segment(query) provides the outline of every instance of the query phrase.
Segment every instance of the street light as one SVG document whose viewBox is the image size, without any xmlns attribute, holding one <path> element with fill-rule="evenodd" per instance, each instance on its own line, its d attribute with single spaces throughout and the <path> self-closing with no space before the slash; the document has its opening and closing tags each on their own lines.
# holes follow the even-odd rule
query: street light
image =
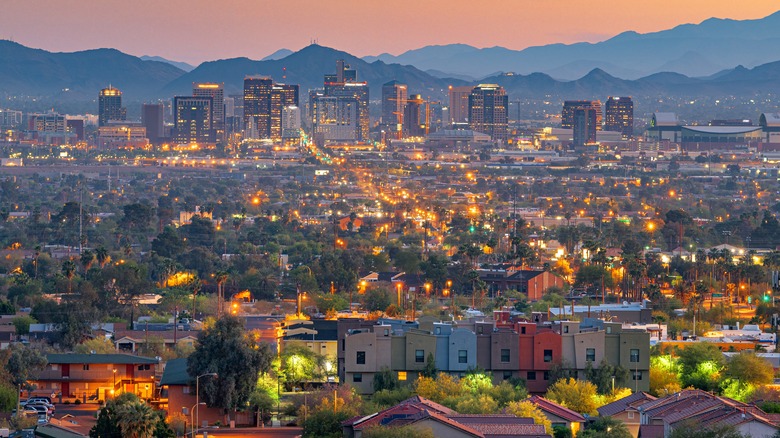
<svg viewBox="0 0 780 438">
<path fill-rule="evenodd" d="M 112 398 L 115 393 L 116 387 L 116 377 L 117 369 L 115 368 L 111 371 L 113 372 L 112 377 L 113 375 L 113 384 L 111 392 Z"/>
<path fill-rule="evenodd" d="M 195 422 L 193 417 L 194 413 L 196 407 L 202 404 L 205 405 L 205 403 L 203 402 L 202 402 L 194 404 L 190 410 L 191 424 L 191 438 L 195 438 Z M 182 408 L 183 410 L 186 408 Z M 186 427 L 185 430 L 186 432 Z"/>
<path fill-rule="evenodd" d="M 199 422 L 199 407 L 201 403 L 199 401 L 199 379 L 203 377 L 209 376 L 217 378 L 217 373 L 206 373 L 196 377 L 196 405 L 194 406 L 197 410 L 196 417 L 196 422 Z M 193 436 L 194 438 L 194 434 L 193 432 Z"/>
</svg>

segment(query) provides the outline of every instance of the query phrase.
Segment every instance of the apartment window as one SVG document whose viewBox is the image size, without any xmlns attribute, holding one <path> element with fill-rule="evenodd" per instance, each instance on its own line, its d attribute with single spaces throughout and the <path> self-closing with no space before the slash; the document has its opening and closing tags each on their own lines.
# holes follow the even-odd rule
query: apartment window
<svg viewBox="0 0 780 438">
<path fill-rule="evenodd" d="M 543 380 L 548 381 L 550 380 L 550 376 L 549 371 L 544 371 L 543 376 Z"/>
<path fill-rule="evenodd" d="M 482 325 L 478 325 L 477 328 L 477 333 L 479 334 L 483 334 L 483 327 Z"/>
<path fill-rule="evenodd" d="M 535 381 L 537 377 L 536 376 L 536 372 L 534 371 L 529 371 L 528 373 L 527 371 L 527 376 L 526 380 L 531 381 Z"/>
<path fill-rule="evenodd" d="M 512 371 L 503 371 L 503 380 L 508 380 L 512 378 Z"/>
<path fill-rule="evenodd" d="M 89 364 L 83 364 L 83 370 L 87 371 L 87 370 L 91 369 L 89 367 Z"/>
<path fill-rule="evenodd" d="M 187 385 L 185 385 L 182 389 L 182 394 L 190 394 L 190 387 Z"/>
<path fill-rule="evenodd" d="M 526 327 L 521 327 L 521 334 L 526 334 Z"/>
<path fill-rule="evenodd" d="M 366 362 L 366 352 L 364 351 L 357 351 L 356 354 L 356 364 L 365 364 Z"/>
<path fill-rule="evenodd" d="M 564 325 L 564 333 L 569 333 L 569 327 L 568 325 Z"/>
<path fill-rule="evenodd" d="M 468 363 L 468 351 L 466 350 L 459 350 L 458 353 L 458 363 L 460 363 L 464 364 Z"/>
<path fill-rule="evenodd" d="M 640 371 L 635 371 L 631 374 L 633 374 L 633 380 L 638 381 L 638 380 L 642 380 L 642 372 Z"/>
<path fill-rule="evenodd" d="M 149 364 L 145 364 L 143 365 L 139 365 L 138 367 L 138 371 L 150 370 L 150 366 Z"/>
<path fill-rule="evenodd" d="M 353 373 L 353 379 L 352 379 L 354 383 L 361 383 L 362 381 L 362 373 Z"/>
<path fill-rule="evenodd" d="M 634 414 L 636 414 L 632 411 L 628 411 L 630 412 L 627 412 L 627 418 L 630 419 L 634 419 Z"/>
<path fill-rule="evenodd" d="M 630 349 L 630 362 L 633 363 L 638 363 L 639 361 L 639 349 Z"/>
<path fill-rule="evenodd" d="M 500 358 L 500 362 L 504 362 L 505 363 L 510 361 L 510 350 L 508 349 L 501 349 L 500 354 L 501 354 Z"/>
<path fill-rule="evenodd" d="M 384 336 L 389 336 L 389 329 L 384 329 Z"/>
<path fill-rule="evenodd" d="M 595 362 L 595 348 L 586 348 L 586 361 Z"/>
<path fill-rule="evenodd" d="M 552 362 L 552 357 L 553 355 L 552 350 L 547 350 L 546 348 L 543 352 L 543 359 L 545 363 L 549 363 Z"/>
<path fill-rule="evenodd" d="M 612 332 L 612 327 L 608 325 L 605 330 L 606 334 L 611 334 Z"/>
<path fill-rule="evenodd" d="M 424 363 L 425 360 L 424 355 L 424 350 L 418 349 L 419 350 L 415 350 L 415 362 L 418 363 Z"/>
</svg>

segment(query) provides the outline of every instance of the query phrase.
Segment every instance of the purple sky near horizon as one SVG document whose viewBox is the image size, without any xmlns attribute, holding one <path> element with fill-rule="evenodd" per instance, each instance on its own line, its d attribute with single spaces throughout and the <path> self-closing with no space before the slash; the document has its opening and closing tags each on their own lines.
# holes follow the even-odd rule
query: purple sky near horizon
<svg viewBox="0 0 780 438">
<path fill-rule="evenodd" d="M 316 39 L 318 43 L 360 56 L 388 53 L 397 54 L 426 45 L 460 43 L 481 47 L 501 46 L 513 49 L 555 43 L 598 42 L 628 30 L 644 33 L 662 30 L 686 23 L 697 23 L 708 18 L 758 19 L 780 10 L 777 0 L 752 0 L 746 3 L 727 0 L 657 0 L 650 2 L 633 2 L 629 0 L 486 0 L 397 0 L 391 3 L 372 0 L 342 0 L 338 9 L 318 0 L 131 0 L 4 0 L 0 17 L 0 39 L 11 39 L 21 44 L 51 51 L 73 51 L 104 47 L 112 47 L 133 55 L 154 55 L 195 64 L 203 61 L 243 56 L 259 59 L 281 48 L 298 50 Z"/>
</svg>

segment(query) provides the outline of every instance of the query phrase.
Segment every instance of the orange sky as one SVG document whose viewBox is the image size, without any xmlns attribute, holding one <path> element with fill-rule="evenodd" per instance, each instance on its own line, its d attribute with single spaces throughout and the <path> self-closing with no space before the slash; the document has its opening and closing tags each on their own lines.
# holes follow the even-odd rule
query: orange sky
<svg viewBox="0 0 780 438">
<path fill-rule="evenodd" d="M 52 51 L 70 51 L 109 46 L 136 55 L 150 54 L 192 63 L 241 56 L 258 59 L 280 48 L 300 49 L 315 37 L 320 44 L 361 56 L 386 52 L 394 54 L 432 44 L 465 43 L 479 47 L 500 46 L 519 49 L 534 45 L 603 40 L 627 30 L 649 32 L 666 29 L 682 23 L 697 23 L 709 17 L 744 19 L 761 18 L 780 9 L 780 3 L 776 0 L 573 0 L 406 0 L 385 1 L 367 0 L 211 0 L 3 0 L 0 9 L 0 38 Z"/>
</svg>

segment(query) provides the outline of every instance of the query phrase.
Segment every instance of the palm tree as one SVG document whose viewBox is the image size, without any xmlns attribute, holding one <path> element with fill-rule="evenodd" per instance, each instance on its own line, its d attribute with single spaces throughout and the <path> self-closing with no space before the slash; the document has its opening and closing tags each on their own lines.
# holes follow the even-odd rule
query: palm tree
<svg viewBox="0 0 780 438">
<path fill-rule="evenodd" d="M 117 408 L 117 422 L 122 432 L 122 436 L 126 438 L 150 438 L 153 436 L 158 419 L 153 409 L 145 403 L 139 401 L 122 405 Z"/>
<path fill-rule="evenodd" d="M 72 279 L 75 275 L 76 270 L 76 266 L 74 262 L 70 259 L 63 262 L 62 267 L 62 271 L 63 275 L 67 277 L 69 283 L 68 286 L 68 294 L 72 293 Z"/>
<path fill-rule="evenodd" d="M 220 270 L 215 272 L 214 277 L 217 284 L 217 307 L 217 319 L 221 316 L 222 309 L 223 307 L 222 302 L 224 299 L 224 292 L 223 290 L 224 284 L 228 278 L 228 272 L 226 271 Z"/>
<path fill-rule="evenodd" d="M 106 264 L 110 262 L 111 258 L 106 248 L 102 246 L 101 246 L 97 248 L 95 252 L 96 258 L 96 259 L 102 269 Z"/>
<path fill-rule="evenodd" d="M 90 249 L 85 249 L 82 253 L 80 257 L 80 261 L 82 265 L 84 274 L 91 268 L 91 267 L 95 259 L 95 255 Z"/>
</svg>

